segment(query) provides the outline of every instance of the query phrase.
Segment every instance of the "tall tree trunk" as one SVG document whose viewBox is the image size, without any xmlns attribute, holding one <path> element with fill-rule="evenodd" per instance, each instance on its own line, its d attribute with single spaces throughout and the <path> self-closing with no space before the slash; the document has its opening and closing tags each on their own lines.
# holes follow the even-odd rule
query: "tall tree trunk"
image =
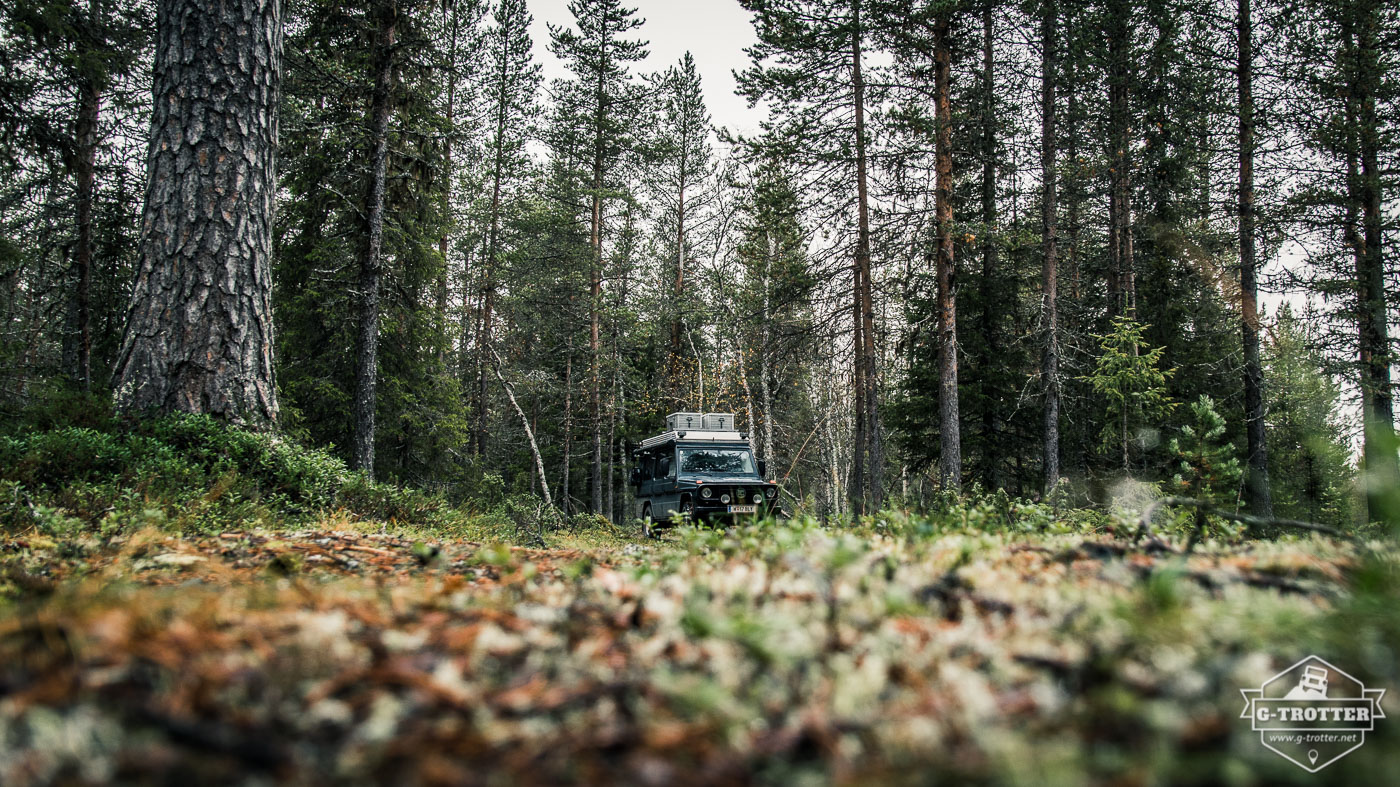
<svg viewBox="0 0 1400 787">
<path fill-rule="evenodd" d="M 762 444 L 762 456 L 770 467 L 774 466 L 774 433 L 775 419 L 772 404 L 771 388 L 769 383 L 771 358 L 771 266 L 776 253 L 776 246 L 770 234 L 765 232 L 763 237 L 764 259 L 762 307 L 760 326 L 759 370 L 760 404 L 763 415 Z"/>
<path fill-rule="evenodd" d="M 502 188 L 504 173 L 504 150 L 508 108 L 508 92 L 504 86 L 507 76 L 504 70 L 498 75 L 500 82 L 493 144 L 492 189 L 486 248 L 481 267 L 481 306 L 477 341 L 479 354 L 493 352 L 492 328 L 495 288 L 494 272 L 497 265 Z M 487 423 L 488 414 L 487 379 L 484 367 L 479 375 L 476 396 L 476 435 L 474 443 L 477 455 L 484 455 L 488 438 Z"/>
<path fill-rule="evenodd" d="M 592 174 L 592 197 L 590 231 L 590 243 L 592 251 L 592 263 L 590 275 L 590 413 L 592 440 L 589 481 L 591 494 L 591 513 L 602 514 L 602 478 L 601 365 L 601 344 L 600 340 L 602 289 L 602 202 L 604 141 L 602 114 L 604 110 L 603 76 L 600 72 L 596 98 L 594 154 Z"/>
<path fill-rule="evenodd" d="M 457 80 L 457 54 L 459 21 L 457 4 L 453 4 L 450 11 L 451 17 L 448 54 L 448 78 L 446 116 L 447 134 L 443 142 L 443 170 L 444 174 L 443 199 L 449 215 L 451 211 L 454 173 L 453 159 L 455 132 L 455 104 Z M 436 313 L 444 326 L 445 334 L 448 313 L 449 269 L 448 260 L 450 236 L 445 230 L 440 237 L 438 245 L 442 266 L 436 285 Z M 446 364 L 447 343 L 438 355 L 439 362 Z"/>
<path fill-rule="evenodd" d="M 367 238 L 360 265 L 360 306 L 356 385 L 354 408 L 353 465 L 372 477 L 374 472 L 376 396 L 379 325 L 379 299 L 382 275 L 381 253 L 388 154 L 388 129 L 392 108 L 390 95 L 398 17 L 398 3 L 391 1 L 375 9 L 378 16 L 374 53 L 374 84 L 370 108 L 371 152 L 370 177 L 365 210 Z"/>
<path fill-rule="evenodd" d="M 1075 87 L 1078 82 L 1078 70 L 1072 58 L 1063 68 L 1065 75 L 1064 83 L 1069 86 L 1066 107 L 1067 128 L 1065 133 L 1066 159 L 1070 164 L 1072 176 L 1067 181 L 1067 200 L 1066 213 L 1068 242 L 1067 257 L 1070 279 L 1070 299 L 1077 304 L 1081 296 L 1080 279 L 1081 267 L 1080 263 L 1081 211 L 1084 200 L 1084 174 L 1079 159 L 1079 146 L 1081 137 L 1079 108 L 1080 104 L 1079 92 Z M 1071 7 L 1064 12 L 1066 33 L 1077 23 L 1075 10 Z"/>
<path fill-rule="evenodd" d="M 473 286 L 472 271 L 479 266 L 472 264 L 473 246 L 465 246 L 462 250 L 462 264 L 459 285 L 462 294 L 458 322 L 457 374 L 464 396 L 470 389 L 471 381 L 475 379 L 472 372 L 474 355 L 471 351 L 474 337 L 474 327 L 473 308 L 469 294 L 474 291 Z M 470 238 L 470 233 L 464 233 L 464 237 Z"/>
<path fill-rule="evenodd" d="M 850 506 L 853 514 L 859 516 L 865 513 L 863 491 L 866 485 L 865 463 L 866 429 L 867 423 L 864 417 L 865 403 L 865 370 L 863 355 L 863 332 L 861 303 L 862 275 L 857 256 L 853 261 L 852 278 L 852 302 L 853 336 L 852 352 L 853 368 L 853 388 L 852 392 L 853 434 L 849 482 L 847 487 Z"/>
<path fill-rule="evenodd" d="M 740 343 L 737 332 L 732 332 L 730 339 L 732 344 L 740 382 L 744 395 L 745 412 L 748 426 L 748 442 L 751 449 L 755 449 L 759 442 L 759 425 L 754 404 L 754 398 L 748 375 L 743 349 Z M 761 458 L 767 461 L 767 455 L 762 453 Z"/>
<path fill-rule="evenodd" d="M 602 513 L 602 492 L 601 479 L 602 467 L 601 370 L 600 303 L 602 295 L 601 248 L 598 227 L 601 221 L 601 199 L 595 195 L 593 210 L 594 214 L 594 266 L 591 272 L 590 294 L 591 300 L 589 405 L 592 440 L 589 481 L 591 494 L 590 513 Z"/>
<path fill-rule="evenodd" d="M 93 207 L 98 136 L 97 130 L 101 103 L 101 92 L 96 80 L 89 76 L 82 79 L 79 86 L 79 104 L 75 127 L 76 223 L 76 243 L 73 262 L 76 268 L 74 359 L 70 374 L 83 392 L 90 392 L 92 383 L 91 360 L 91 281 L 93 257 Z M 89 9 L 93 25 L 100 23 L 98 3 L 93 0 Z"/>
<path fill-rule="evenodd" d="M 1252 89 L 1253 64 L 1252 27 L 1250 0 L 1238 0 L 1238 56 L 1237 73 L 1239 112 L 1239 183 L 1238 222 L 1241 275 L 1241 323 L 1244 360 L 1244 381 L 1248 466 L 1246 480 L 1246 495 L 1251 512 L 1257 516 L 1273 517 L 1269 480 L 1264 407 L 1263 374 L 1260 356 L 1255 243 L 1255 211 L 1253 177 L 1254 149 L 1254 111 Z"/>
<path fill-rule="evenodd" d="M 683 301 L 685 278 L 685 221 L 686 217 L 685 190 L 688 150 L 683 143 L 679 168 L 679 180 L 676 243 L 677 241 L 676 264 L 673 288 L 672 305 L 674 312 L 671 328 L 671 345 L 667 371 L 670 391 L 678 408 L 683 409 L 684 395 L 684 365 L 681 359 L 681 346 Z"/>
<path fill-rule="evenodd" d="M 1043 436 L 1044 491 L 1048 494 L 1059 481 L 1059 427 L 1060 393 L 1059 368 L 1057 208 L 1057 162 L 1058 144 L 1056 120 L 1056 93 L 1058 73 L 1057 54 L 1057 8 L 1055 0 L 1043 0 L 1041 12 L 1042 66 L 1041 105 L 1042 234 L 1043 256 L 1042 283 L 1042 317 L 1045 333 L 1042 369 L 1045 402 Z"/>
<path fill-rule="evenodd" d="M 567 348 L 565 378 L 564 384 L 565 390 L 563 433 L 563 454 L 560 493 L 560 507 L 566 516 L 573 512 L 571 493 L 571 462 L 573 417 L 572 402 L 572 366 L 573 356 L 572 337 L 570 337 Z"/>
<path fill-rule="evenodd" d="M 1109 236 L 1110 268 L 1109 278 L 1110 314 L 1135 316 L 1135 292 L 1132 235 L 1130 174 L 1131 112 L 1129 100 L 1130 90 L 1130 51 L 1131 23 L 1127 3 L 1113 3 L 1112 24 L 1108 34 L 1109 70 L 1108 80 L 1109 102 L 1109 144 L 1110 153 Z"/>
<path fill-rule="evenodd" d="M 937 225 L 936 271 L 938 318 L 939 386 L 940 431 L 941 437 L 939 470 L 942 487 L 958 491 L 961 487 L 962 457 L 961 459 L 956 324 L 956 290 L 952 228 L 952 123 L 950 97 L 951 57 L 948 18 L 941 15 L 935 27 L 935 101 L 936 105 L 935 186 L 935 214 Z"/>
<path fill-rule="evenodd" d="M 852 41 L 852 74 L 857 175 L 857 238 L 856 255 L 857 281 L 858 343 L 854 348 L 858 359 L 860 399 L 855 417 L 863 424 L 856 430 L 865 443 L 854 446 L 858 463 L 863 452 L 866 463 L 864 470 L 864 488 L 852 490 L 857 513 L 879 510 L 882 504 L 883 484 L 883 461 L 880 431 L 878 372 L 876 363 L 872 272 L 868 200 L 867 143 L 865 125 L 865 86 L 862 68 L 862 32 L 859 15 L 860 0 L 854 0 L 856 31 Z"/>
<path fill-rule="evenodd" d="M 615 522 L 625 521 L 629 518 L 627 512 L 632 510 L 633 497 L 631 485 L 624 480 L 630 478 L 629 466 L 630 458 L 626 450 L 626 441 L 622 435 L 618 435 L 612 450 L 616 451 L 621 465 L 620 474 L 621 487 L 617 507 L 614 511 L 613 516 Z M 619 411 L 623 413 L 627 412 L 626 389 L 619 385 L 618 391 Z"/>
<path fill-rule="evenodd" d="M 116 405 L 125 412 L 203 412 L 259 428 L 274 425 L 279 414 L 274 377 L 270 263 L 276 174 L 277 113 L 283 39 L 280 3 L 255 0 L 231 0 L 216 7 L 194 0 L 160 0 L 153 73 L 153 108 L 139 270 L 134 284 L 123 345 L 117 364 Z"/>
<path fill-rule="evenodd" d="M 997 316 L 1005 311 L 1003 305 L 996 303 L 995 280 L 998 264 L 998 249 L 991 229 L 996 222 L 996 149 L 994 24 L 992 7 L 989 3 L 982 12 L 983 38 L 983 72 L 981 76 L 983 97 L 981 124 L 981 221 L 983 225 L 981 242 L 982 266 L 980 286 L 982 299 L 980 319 L 982 333 L 987 343 L 987 358 L 994 363 L 999 363 L 1001 350 Z M 983 409 L 981 426 L 992 488 L 999 489 L 1005 487 L 998 404 L 993 398 Z M 991 393 L 991 368 L 982 371 L 986 392 Z"/>
<path fill-rule="evenodd" d="M 1382 171 L 1380 163 L 1381 123 L 1376 105 L 1382 79 L 1379 44 L 1376 33 L 1378 9 L 1370 2 L 1361 2 L 1357 10 L 1355 103 L 1357 138 L 1360 170 L 1356 191 L 1361 217 L 1361 249 L 1357 256 L 1359 350 L 1365 428 L 1364 452 L 1368 476 L 1367 492 L 1368 518 L 1377 522 L 1384 514 L 1377 494 L 1400 483 L 1400 474 L 1394 442 L 1394 421 L 1391 382 L 1391 361 L 1383 239 L 1383 217 Z"/>
<path fill-rule="evenodd" d="M 606 477 L 606 504 L 601 512 L 612 522 L 615 514 L 616 468 L 617 453 L 612 449 L 616 442 L 618 407 L 618 391 L 620 387 L 620 357 L 617 332 L 614 325 L 613 336 L 613 382 L 608 402 L 608 438 L 606 442 L 608 449 Z"/>
</svg>

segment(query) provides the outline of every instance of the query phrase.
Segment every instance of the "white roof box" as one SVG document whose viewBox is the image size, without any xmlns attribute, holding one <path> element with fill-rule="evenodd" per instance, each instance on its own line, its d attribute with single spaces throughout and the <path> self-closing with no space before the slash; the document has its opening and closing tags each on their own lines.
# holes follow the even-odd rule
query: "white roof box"
<svg viewBox="0 0 1400 787">
<path fill-rule="evenodd" d="M 702 424 L 701 428 L 707 431 L 734 431 L 735 427 L 735 421 L 733 413 L 706 413 L 702 419 Z"/>
<path fill-rule="evenodd" d="M 685 431 L 702 429 L 704 416 L 700 413 L 690 412 L 675 412 L 666 417 L 666 431 Z"/>
</svg>

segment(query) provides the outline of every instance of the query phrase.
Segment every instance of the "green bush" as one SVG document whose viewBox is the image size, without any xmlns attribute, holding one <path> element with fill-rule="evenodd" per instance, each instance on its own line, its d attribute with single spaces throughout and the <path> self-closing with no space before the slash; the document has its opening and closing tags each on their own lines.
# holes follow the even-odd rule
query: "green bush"
<svg viewBox="0 0 1400 787">
<path fill-rule="evenodd" d="M 225 529 L 275 522 L 297 524 L 342 508 L 364 519 L 439 525 L 450 511 L 442 498 L 367 480 L 364 474 L 350 471 L 343 461 L 324 451 L 305 448 L 276 435 L 251 432 L 229 426 L 207 416 L 183 415 L 151 420 L 113 420 L 103 429 L 70 425 L 0 437 L 0 521 L 11 530 L 71 519 L 108 528 L 112 522 L 149 523 L 148 509 L 160 510 L 171 525 L 192 530 Z"/>
</svg>

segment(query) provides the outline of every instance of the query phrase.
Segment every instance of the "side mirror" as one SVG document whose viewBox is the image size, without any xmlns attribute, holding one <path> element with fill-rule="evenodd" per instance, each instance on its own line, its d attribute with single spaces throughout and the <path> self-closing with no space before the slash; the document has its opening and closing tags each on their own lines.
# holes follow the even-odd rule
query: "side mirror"
<svg viewBox="0 0 1400 787">
<path fill-rule="evenodd" d="M 758 469 L 758 475 L 762 478 L 767 479 L 767 464 L 766 460 L 759 459 L 757 463 Z"/>
</svg>

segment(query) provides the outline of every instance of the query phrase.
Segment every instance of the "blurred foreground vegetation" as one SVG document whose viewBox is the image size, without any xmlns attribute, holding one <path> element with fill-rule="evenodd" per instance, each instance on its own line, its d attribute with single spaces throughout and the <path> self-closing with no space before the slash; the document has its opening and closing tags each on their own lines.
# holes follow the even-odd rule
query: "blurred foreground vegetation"
<svg viewBox="0 0 1400 787">
<path fill-rule="evenodd" d="M 541 521 L 525 499 L 503 497 L 471 504 L 369 482 L 326 454 L 190 417 L 145 422 L 101 420 L 0 436 L 0 610 L 0 783 L 286 782 L 291 783 L 921 783 L 944 778 L 974 783 L 1051 784 L 1114 783 L 1306 784 L 1357 782 L 1400 769 L 1400 726 L 1383 720 L 1363 747 L 1314 776 L 1268 752 L 1240 716 L 1241 694 L 1309 653 L 1331 660 L 1372 687 L 1395 688 L 1400 637 L 1400 552 L 1379 529 L 1338 539 L 1275 533 L 1263 540 L 1220 520 L 1190 555 L 1181 551 L 1194 514 L 1168 511 L 1156 519 L 1157 538 L 1134 542 L 1135 511 L 1072 508 L 1053 495 L 1036 504 L 997 494 L 939 501 L 927 512 L 886 511 L 855 523 L 802 517 L 724 529 L 680 527 L 656 542 L 595 519 Z M 1392 719 L 1400 716 L 1391 691 L 1384 703 Z"/>
</svg>

